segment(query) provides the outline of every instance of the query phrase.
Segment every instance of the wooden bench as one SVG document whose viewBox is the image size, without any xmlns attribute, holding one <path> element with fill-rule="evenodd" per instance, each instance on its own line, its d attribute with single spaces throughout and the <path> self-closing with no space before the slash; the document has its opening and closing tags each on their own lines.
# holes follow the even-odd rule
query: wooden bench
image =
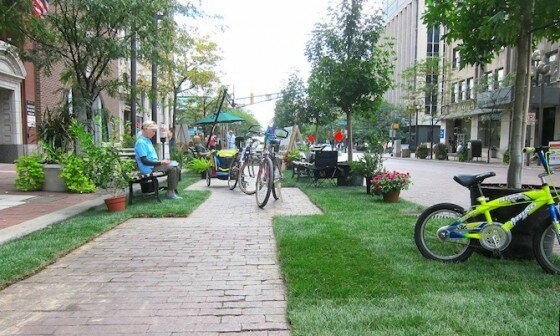
<svg viewBox="0 0 560 336">
<path fill-rule="evenodd" d="M 165 177 L 169 174 L 166 172 L 156 171 L 156 172 L 144 174 L 139 171 L 137 171 L 132 179 L 129 183 L 129 192 L 128 205 L 132 204 L 132 199 L 134 195 L 133 186 L 135 184 L 140 184 L 141 189 L 143 196 L 155 196 L 159 203 L 163 203 L 159 195 L 159 190 L 166 189 L 166 186 L 160 186 L 158 178 Z M 135 155 L 134 148 L 120 148 L 119 151 L 119 156 L 123 159 L 130 159 L 135 160 Z"/>
</svg>

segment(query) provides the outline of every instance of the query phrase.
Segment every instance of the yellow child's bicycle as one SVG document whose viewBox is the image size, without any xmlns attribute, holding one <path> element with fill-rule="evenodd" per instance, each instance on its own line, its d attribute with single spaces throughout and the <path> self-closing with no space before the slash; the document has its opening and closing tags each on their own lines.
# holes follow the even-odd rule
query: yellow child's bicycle
<svg viewBox="0 0 560 336">
<path fill-rule="evenodd" d="M 449 203 L 437 204 L 425 210 L 418 219 L 415 228 L 415 242 L 422 255 L 427 258 L 444 262 L 461 262 L 467 260 L 477 247 L 474 241 L 478 241 L 483 248 L 493 252 L 498 255 L 509 245 L 512 239 L 511 229 L 523 220 L 544 206 L 548 207 L 551 220 L 538 223 L 533 236 L 533 252 L 538 262 L 547 273 L 560 274 L 560 227 L 559 220 L 560 216 L 559 205 L 554 199 L 546 178 L 552 174 L 546 154 L 548 147 L 533 148 L 527 147 L 522 151 L 536 154 L 546 172 L 539 175 L 542 182 L 541 188 L 509 195 L 492 200 L 488 200 L 482 193 L 480 185 L 486 178 L 495 176 L 495 172 L 489 172 L 476 175 L 458 175 L 454 177 L 455 181 L 468 188 L 478 188 L 481 196 L 476 199 L 479 204 L 466 211 L 460 206 Z M 491 212 L 496 209 L 521 204 L 528 204 L 520 213 L 503 223 L 494 221 Z M 480 221 L 476 219 L 480 216 L 486 220 Z"/>
</svg>

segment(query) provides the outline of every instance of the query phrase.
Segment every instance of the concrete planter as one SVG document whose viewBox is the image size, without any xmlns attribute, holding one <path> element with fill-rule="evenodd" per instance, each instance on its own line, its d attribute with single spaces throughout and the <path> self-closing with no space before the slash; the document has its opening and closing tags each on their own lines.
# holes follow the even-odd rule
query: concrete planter
<svg viewBox="0 0 560 336">
<path fill-rule="evenodd" d="M 67 186 L 66 182 L 60 175 L 62 169 L 62 165 L 58 164 L 44 164 L 43 169 L 44 169 L 45 177 L 44 183 L 42 189 L 44 191 L 59 192 L 63 192 L 67 191 Z"/>
</svg>

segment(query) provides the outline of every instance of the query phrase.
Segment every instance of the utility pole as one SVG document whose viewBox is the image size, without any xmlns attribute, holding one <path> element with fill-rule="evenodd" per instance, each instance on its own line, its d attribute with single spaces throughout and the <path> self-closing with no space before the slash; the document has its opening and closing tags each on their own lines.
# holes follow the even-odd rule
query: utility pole
<svg viewBox="0 0 560 336">
<path fill-rule="evenodd" d="M 158 100 L 158 73 L 157 50 L 157 46 L 156 42 L 154 42 L 152 58 L 152 102 L 151 100 L 152 119 L 157 126 Z M 158 23 L 163 16 L 155 12 L 154 17 L 154 28 L 155 34 L 157 37 Z M 154 146 L 157 144 L 157 134 L 151 139 Z"/>
</svg>

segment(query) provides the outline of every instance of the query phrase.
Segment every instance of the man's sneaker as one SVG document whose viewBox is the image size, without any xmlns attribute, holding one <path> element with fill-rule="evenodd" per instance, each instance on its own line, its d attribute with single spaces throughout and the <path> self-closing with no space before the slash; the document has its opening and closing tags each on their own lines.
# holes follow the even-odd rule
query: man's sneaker
<svg viewBox="0 0 560 336">
<path fill-rule="evenodd" d="M 177 200 L 178 199 L 182 199 L 182 197 L 175 194 L 171 195 L 166 195 L 166 198 L 171 199 Z"/>
</svg>

